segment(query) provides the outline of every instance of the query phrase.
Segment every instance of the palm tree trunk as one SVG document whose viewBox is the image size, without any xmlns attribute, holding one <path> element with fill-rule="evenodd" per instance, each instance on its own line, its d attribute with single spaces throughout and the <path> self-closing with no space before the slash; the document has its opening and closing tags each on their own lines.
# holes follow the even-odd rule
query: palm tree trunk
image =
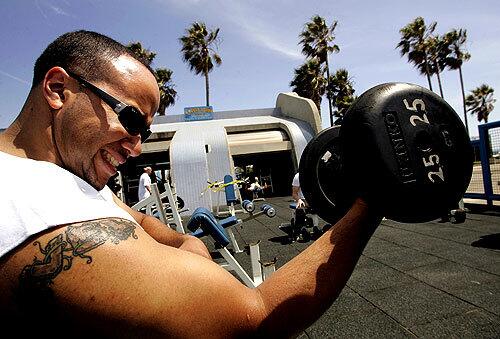
<svg viewBox="0 0 500 339">
<path fill-rule="evenodd" d="M 209 82 L 208 71 L 203 72 L 205 73 L 205 79 L 206 95 L 206 106 L 209 106 Z"/>
<path fill-rule="evenodd" d="M 332 104 L 331 99 L 328 95 L 328 91 L 326 91 L 327 95 L 328 102 L 329 106 L 330 124 L 332 127 L 334 123 L 333 121 Z M 326 63 L 327 83 L 328 88 L 329 88 L 330 82 L 330 74 L 329 70 L 328 55 L 326 58 Z"/>
<path fill-rule="evenodd" d="M 465 93 L 464 88 L 463 77 L 461 69 L 461 65 L 458 69 L 459 70 L 460 80 L 462 95 L 463 102 L 464 116 L 464 120 L 467 133 L 468 135 L 469 133 L 468 123 L 467 114 L 465 100 Z"/>
<path fill-rule="evenodd" d="M 425 56 L 424 58 L 426 74 L 429 86 L 430 91 L 433 91 L 431 80 L 429 67 L 428 64 L 428 60 L 426 52 L 425 51 Z"/>
<path fill-rule="evenodd" d="M 444 99 L 443 91 L 442 86 L 440 75 L 440 71 L 439 66 L 436 62 L 435 65 L 437 71 L 436 73 L 438 81 L 439 88 L 441 97 Z"/>
<path fill-rule="evenodd" d="M 166 107 L 167 106 L 163 103 L 162 102 L 159 106 L 158 113 L 158 115 L 163 116 L 161 115 L 165 115 Z"/>
</svg>

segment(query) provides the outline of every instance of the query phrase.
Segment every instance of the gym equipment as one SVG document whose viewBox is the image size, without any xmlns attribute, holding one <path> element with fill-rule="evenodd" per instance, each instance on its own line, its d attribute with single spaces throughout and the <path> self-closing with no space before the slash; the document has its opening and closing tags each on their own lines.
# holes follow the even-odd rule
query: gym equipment
<svg viewBox="0 0 500 339">
<path fill-rule="evenodd" d="M 261 204 L 260 210 L 267 216 L 271 218 L 275 216 L 276 215 L 276 211 L 275 210 L 271 205 L 267 204 L 263 204 L 262 206 Z"/>
<path fill-rule="evenodd" d="M 272 218 L 276 216 L 276 210 L 269 204 L 262 204 L 260 207 L 260 211 L 255 213 L 255 206 L 254 201 L 247 200 L 243 200 L 242 205 L 243 209 L 250 214 L 250 216 L 242 220 L 242 222 L 246 222 L 247 221 L 255 218 L 263 214 L 270 218 Z"/>
<path fill-rule="evenodd" d="M 458 223 L 464 223 L 466 218 L 466 211 L 462 209 L 454 209 L 456 210 L 451 210 L 449 214 L 452 223 L 460 224 Z"/>
<path fill-rule="evenodd" d="M 323 233 L 319 230 L 318 225 L 319 223 L 318 216 L 312 212 L 310 208 L 299 208 L 298 210 L 295 201 L 288 206 L 292 211 L 291 216 L 290 223 L 285 225 L 289 227 L 289 234 L 291 242 L 300 240 L 304 241 L 308 241 L 312 238 L 317 238 Z M 284 223 L 280 227 L 281 229 L 285 229 Z M 312 232 L 308 231 L 312 228 Z"/>
<path fill-rule="evenodd" d="M 252 219 L 261 214 L 265 214 L 269 217 L 274 217 L 276 213 L 275 209 L 268 204 L 263 204 L 261 207 L 261 213 L 254 213 L 255 205 L 253 201 L 245 200 L 241 203 L 243 210 L 236 210 L 236 205 L 240 204 L 240 200 L 237 198 L 236 191 L 234 186 L 237 184 L 238 180 L 233 180 L 232 175 L 225 175 L 224 180 L 224 190 L 226 199 L 226 203 L 228 207 L 228 212 L 230 216 L 235 216 L 237 212 L 241 212 L 245 211 L 250 213 L 250 217 L 246 218 L 242 222 Z M 235 236 L 233 231 L 234 227 L 227 228 L 227 233 L 231 241 L 232 246 L 235 253 L 239 253 L 243 252 L 238 243 Z M 222 214 L 219 211 L 218 206 L 216 214 L 218 217 Z"/>
<path fill-rule="evenodd" d="M 227 265 L 223 265 L 224 268 L 235 271 L 235 272 L 247 286 L 253 288 L 258 286 L 272 272 L 274 272 L 274 265 L 275 261 L 270 263 L 262 263 L 260 260 L 260 254 L 259 243 L 253 243 L 249 245 L 250 254 L 252 269 L 252 277 L 249 276 L 230 252 L 227 248 L 230 242 L 225 230 L 242 222 L 242 221 L 233 216 L 218 221 L 208 209 L 201 207 L 195 210 L 187 224 L 187 228 L 192 232 L 191 235 L 198 237 L 208 235 L 212 238 L 217 249 L 226 261 Z"/>
<path fill-rule="evenodd" d="M 168 181 L 165 184 L 165 192 L 160 194 L 156 183 L 151 184 L 152 194 L 147 198 L 135 204 L 131 208 L 137 211 L 144 210 L 145 214 L 156 217 L 161 220 L 165 224 L 170 226 L 172 223 L 177 231 L 184 234 L 185 232 L 180 215 L 180 213 L 187 211 L 187 209 L 181 210 L 184 205 L 182 199 L 176 196 L 175 191 L 170 185 Z M 162 202 L 167 199 L 167 203 Z M 163 208 L 158 208 L 158 206 L 163 206 Z M 178 204 L 182 201 L 182 205 Z"/>
<path fill-rule="evenodd" d="M 327 128 L 312 139 L 303 151 L 299 167 L 301 187 L 307 201 L 324 220 L 333 223 L 343 216 L 356 197 L 361 196 L 383 216 L 399 222 L 424 222 L 436 219 L 455 207 L 467 188 L 472 174 L 473 153 L 469 137 L 461 120 L 451 107 L 441 98 L 434 93 L 420 86 L 404 83 L 386 83 L 370 89 L 357 98 L 345 115 L 341 126 Z"/>
<path fill-rule="evenodd" d="M 244 210 L 250 213 L 253 213 L 255 210 L 255 206 L 253 202 L 253 201 L 248 200 L 244 200 L 242 203 L 242 206 Z"/>
</svg>

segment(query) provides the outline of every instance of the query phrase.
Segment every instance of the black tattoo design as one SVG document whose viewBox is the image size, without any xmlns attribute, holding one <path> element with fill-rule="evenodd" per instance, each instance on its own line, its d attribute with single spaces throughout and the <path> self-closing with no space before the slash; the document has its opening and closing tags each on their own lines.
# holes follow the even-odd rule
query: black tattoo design
<svg viewBox="0 0 500 339">
<path fill-rule="evenodd" d="M 82 222 L 70 225 L 63 234 L 60 234 L 50 240 L 44 248 L 39 241 L 35 241 L 33 245 L 38 246 L 40 251 L 44 256 L 42 259 L 34 258 L 33 263 L 25 266 L 20 275 L 20 293 L 25 292 L 50 293 L 50 286 L 55 278 L 63 271 L 70 270 L 74 257 L 79 257 L 86 260 L 87 265 L 92 262 L 92 258 L 88 253 L 108 241 L 118 245 L 120 241 L 126 240 L 130 237 L 137 239 L 135 232 L 136 225 L 129 220 L 117 218 L 111 218 Z"/>
</svg>

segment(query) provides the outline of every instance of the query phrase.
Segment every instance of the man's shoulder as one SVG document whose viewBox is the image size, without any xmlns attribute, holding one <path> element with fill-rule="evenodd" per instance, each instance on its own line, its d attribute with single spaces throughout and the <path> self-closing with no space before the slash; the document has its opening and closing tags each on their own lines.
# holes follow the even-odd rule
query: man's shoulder
<svg viewBox="0 0 500 339">
<path fill-rule="evenodd" d="M 10 177 L 0 175 L 0 205 L 2 209 L 0 216 L 0 232 L 2 236 L 0 240 L 0 257 L 8 252 L 30 237 L 51 228 L 79 221 L 111 217 L 132 218 L 124 211 L 115 205 L 106 189 L 99 192 L 82 179 L 52 163 L 1 155 L 2 159 L 7 159 L 5 166 L 16 166 L 16 173 L 20 179 L 14 180 Z"/>
<path fill-rule="evenodd" d="M 137 257 L 137 253 L 156 246 L 154 241 L 135 223 L 125 219 L 117 218 L 105 218 L 96 220 L 78 222 L 51 229 L 30 238 L 12 251 L 0 265 L 0 273 L 7 278 L 0 281 L 0 286 L 3 291 L 0 295 L 3 300 L 9 299 L 10 303 L 18 302 L 22 304 L 12 305 L 22 312 L 31 312 L 30 308 L 37 309 L 34 301 L 46 301 L 45 305 L 54 305 L 57 300 L 51 299 L 58 295 L 62 294 L 78 303 L 82 297 L 88 298 L 97 295 L 104 300 L 114 284 L 113 278 L 113 269 L 129 270 L 135 274 L 139 273 L 131 266 L 126 264 Z M 2 305 L 2 310 L 10 305 Z M 100 287 L 105 292 L 99 293 Z M 96 280 L 100 282 L 96 288 Z M 138 269 L 145 265 L 138 265 Z M 82 293 L 85 289 L 89 293 Z M 16 296 L 9 294 L 15 292 Z M 39 298 L 51 298 L 43 300 Z"/>
</svg>

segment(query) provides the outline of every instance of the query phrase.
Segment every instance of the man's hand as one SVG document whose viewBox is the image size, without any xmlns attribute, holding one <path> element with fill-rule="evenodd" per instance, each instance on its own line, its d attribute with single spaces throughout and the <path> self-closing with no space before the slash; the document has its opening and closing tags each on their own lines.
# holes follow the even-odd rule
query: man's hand
<svg viewBox="0 0 500 339">
<path fill-rule="evenodd" d="M 183 235 L 184 239 L 182 243 L 178 248 L 182 250 L 194 253 L 206 258 L 210 260 L 212 260 L 212 258 L 207 248 L 203 242 L 200 239 L 190 235 Z"/>
<path fill-rule="evenodd" d="M 301 199 L 299 198 L 296 202 L 296 207 L 297 209 L 301 208 L 305 208 L 306 206 L 305 202 Z"/>
<path fill-rule="evenodd" d="M 146 232 L 157 241 L 162 244 L 197 254 L 208 259 L 212 260 L 212 259 L 208 250 L 204 243 L 199 239 L 191 235 L 183 234 L 173 230 L 169 226 L 164 224 L 159 220 L 153 217 L 139 213 L 143 215 L 140 222 L 136 219 Z M 134 214 L 132 216 L 136 218 Z"/>
<path fill-rule="evenodd" d="M 116 204 L 130 214 L 135 220 L 144 230 L 147 233 L 158 242 L 165 245 L 170 246 L 186 251 L 194 253 L 211 260 L 212 259 L 208 250 L 204 243 L 199 239 L 193 236 L 179 233 L 175 231 L 157 219 L 132 209 L 124 203 L 115 195 L 114 200 Z"/>
</svg>

